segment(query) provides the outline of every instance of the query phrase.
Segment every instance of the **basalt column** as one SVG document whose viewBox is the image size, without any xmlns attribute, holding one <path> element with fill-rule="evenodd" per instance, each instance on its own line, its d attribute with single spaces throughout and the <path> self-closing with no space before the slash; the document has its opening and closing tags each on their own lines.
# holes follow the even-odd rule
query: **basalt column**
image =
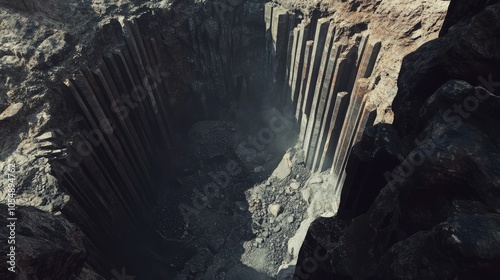
<svg viewBox="0 0 500 280">
<path fill-rule="evenodd" d="M 263 94 L 263 90 L 269 83 L 264 79 L 266 71 L 284 72 L 285 63 L 280 59 L 271 65 L 281 65 L 280 69 L 266 67 L 265 28 L 262 16 L 263 5 L 256 3 L 237 6 L 227 6 L 217 2 L 196 6 L 198 10 L 188 10 L 196 16 L 186 18 L 180 13 L 170 10 L 153 13 L 145 13 L 140 16 L 113 22 L 111 36 L 121 43 L 110 51 L 96 58 L 94 63 L 81 67 L 60 86 L 59 91 L 74 103 L 77 111 L 75 118 L 77 130 L 69 137 L 55 131 L 39 139 L 41 145 L 54 139 L 69 138 L 62 144 L 66 147 L 52 160 L 53 172 L 71 198 L 62 211 L 63 215 L 80 226 L 90 241 L 90 265 L 106 275 L 113 268 L 124 264 L 124 241 L 143 238 L 144 228 L 150 218 L 151 204 L 157 192 L 156 180 L 161 175 L 173 176 L 180 170 L 176 146 L 186 130 L 196 122 L 205 119 L 231 118 L 240 103 L 253 98 L 251 93 Z M 276 21 L 282 23 L 281 34 L 286 34 L 288 19 L 283 26 L 282 17 L 275 13 Z M 288 47 L 288 34 L 278 45 L 284 50 Z"/>
<path fill-rule="evenodd" d="M 346 161 L 349 156 L 351 147 L 359 141 L 358 135 L 375 122 L 376 112 L 372 105 L 368 108 L 370 117 L 366 117 L 364 112 L 370 89 L 366 83 L 372 75 L 381 47 L 380 42 L 372 42 L 363 31 L 366 27 L 355 27 L 355 34 L 346 34 L 345 27 L 340 28 L 335 25 L 335 18 L 328 17 L 317 19 L 307 16 L 293 28 L 284 28 L 285 24 L 280 21 L 278 16 L 266 16 L 267 28 L 278 33 L 272 36 L 276 46 L 289 37 L 288 47 L 273 48 L 270 56 L 276 61 L 286 62 L 285 77 L 286 85 L 282 88 L 274 88 L 278 95 L 286 97 L 285 105 L 290 105 L 295 115 L 299 132 L 299 142 L 304 152 L 306 166 L 313 171 L 331 170 L 335 177 L 341 180 Z M 267 10 L 280 11 L 278 15 L 282 15 L 282 9 L 268 4 Z M 282 76 L 275 76 L 275 80 L 281 80 Z M 283 74 L 278 71 L 272 75 Z M 289 33 L 280 35 L 280 31 Z"/>
<path fill-rule="evenodd" d="M 122 34 L 125 44 L 111 53 L 104 55 L 95 67 L 82 69 L 70 79 L 66 80 L 61 90 L 74 97 L 82 113 L 80 123 L 81 131 L 74 141 L 67 146 L 67 155 L 64 160 L 55 162 L 55 171 L 73 198 L 63 210 L 68 219 L 78 221 L 83 230 L 100 252 L 91 252 L 92 255 L 103 256 L 116 251 L 120 237 L 120 232 L 125 226 L 132 236 L 139 234 L 140 220 L 146 213 L 147 206 L 153 195 L 153 174 L 157 171 L 159 163 L 164 163 L 175 157 L 172 147 L 174 134 L 169 123 L 172 119 L 168 93 L 164 87 L 167 76 L 165 72 L 161 72 L 163 65 L 157 38 L 150 36 L 143 36 L 136 20 L 124 21 L 118 30 L 118 34 Z M 95 267 L 102 266 L 95 261 Z"/>
</svg>

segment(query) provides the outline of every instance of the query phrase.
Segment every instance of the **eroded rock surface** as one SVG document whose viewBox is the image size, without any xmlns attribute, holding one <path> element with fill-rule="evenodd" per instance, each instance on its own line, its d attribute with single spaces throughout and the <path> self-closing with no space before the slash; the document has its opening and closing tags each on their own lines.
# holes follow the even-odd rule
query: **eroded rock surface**
<svg viewBox="0 0 500 280">
<path fill-rule="evenodd" d="M 98 277 L 91 269 L 87 268 L 82 272 L 87 255 L 86 242 L 85 236 L 77 227 L 61 217 L 57 217 L 32 207 L 20 207 L 15 210 L 16 221 L 8 221 L 8 225 L 14 225 L 13 227 L 1 226 L 0 231 L 2 246 L 2 251 L 6 254 L 10 254 L 10 246 L 14 246 L 16 271 L 18 278 L 13 277 L 15 274 L 8 270 L 9 265 L 7 261 L 0 262 L 0 276 L 2 279 L 33 279 L 37 280 L 52 279 L 70 279 L 71 276 L 79 277 L 81 273 Z M 9 218 L 7 206 L 0 204 L 0 217 L 4 222 Z M 15 232 L 15 239 L 7 239 L 6 236 L 12 236 L 11 231 Z M 7 240 L 15 240 L 9 247 Z M 98 278 L 76 278 L 79 279 L 100 279 Z"/>
<path fill-rule="evenodd" d="M 263 1 L 106 1 L 22 1 L 0 0 L 0 66 L 0 134 L 0 171 L 4 172 L 9 164 L 15 164 L 19 175 L 18 204 L 32 205 L 49 213 L 64 209 L 83 225 L 81 230 L 113 228 L 119 219 L 117 203 L 109 193 L 70 199 L 53 172 L 51 161 L 66 158 L 66 149 L 76 140 L 85 120 L 76 114 L 80 109 L 66 92 L 57 91 L 63 79 L 102 61 L 102 56 L 124 46 L 123 19 L 137 18 L 140 29 L 159 31 L 170 71 L 168 87 L 173 97 L 169 102 L 175 108 L 173 128 L 184 129 L 200 119 L 230 119 L 237 114 L 235 99 L 240 98 L 245 103 L 259 103 L 266 92 L 259 86 L 266 78 L 261 66 L 266 55 L 262 44 L 264 34 Z M 498 34 L 494 1 L 490 1 L 482 16 L 449 29 L 448 40 L 452 47 L 427 47 L 437 51 L 432 55 L 421 50 L 422 55 L 406 59 L 401 85 L 403 104 L 412 104 L 409 109 L 399 104 L 397 133 L 411 131 L 423 141 L 444 133 L 450 137 L 428 167 L 398 181 L 396 190 L 388 189 L 376 201 L 383 211 L 372 210 L 351 223 L 337 219 L 323 219 L 313 225 L 304 248 L 315 250 L 320 242 L 316 240 L 325 232 L 330 231 L 330 239 L 325 243 L 333 260 L 324 261 L 324 250 L 316 252 L 322 260 L 320 279 L 371 276 L 386 279 L 404 277 L 384 264 L 409 259 L 436 259 L 436 254 L 425 255 L 424 249 L 430 241 L 457 253 L 450 263 L 456 267 L 470 258 L 488 260 L 470 263 L 467 272 L 473 273 L 478 268 L 494 269 L 490 262 L 496 260 L 496 236 L 486 229 L 499 226 L 493 210 L 498 211 L 496 181 L 485 182 L 492 173 L 490 169 L 479 168 L 486 163 L 497 166 L 495 145 L 491 142 L 496 136 L 489 113 L 498 111 L 494 95 L 484 102 L 490 110 L 480 109 L 465 123 L 458 134 L 447 123 L 436 119 L 443 105 L 451 101 L 456 102 L 475 90 L 477 84 L 459 75 L 455 78 L 469 82 L 451 82 L 439 90 L 415 119 L 420 106 L 441 84 L 430 84 L 422 94 L 414 95 L 418 85 L 433 82 L 407 70 L 422 63 L 417 69 L 433 68 L 435 64 L 452 74 L 470 71 L 465 55 L 459 54 L 459 71 L 441 62 L 440 57 L 447 58 L 464 46 L 475 48 L 479 63 L 486 61 L 494 71 L 498 55 L 486 56 L 495 42 L 484 46 L 472 43 Z M 150 275 L 174 275 L 170 270 L 184 271 L 186 278 L 193 275 L 224 279 L 265 278 L 276 273 L 281 261 L 290 262 L 297 252 L 284 257 L 286 249 L 296 248 L 298 237 L 292 245 L 286 243 L 305 216 L 306 202 L 310 204 L 309 220 L 332 207 L 323 205 L 322 179 L 316 177 L 306 185 L 307 175 L 299 152 L 291 159 L 285 157 L 274 181 L 267 181 L 248 193 L 248 203 L 219 203 L 231 205 L 226 227 L 218 228 L 209 222 L 219 220 L 226 208 L 217 209 L 216 215 L 202 220 L 199 226 L 186 234 L 172 230 L 169 223 L 180 225 L 181 218 L 171 216 L 172 208 L 162 208 L 159 231 L 164 235 L 190 236 L 192 243 L 199 243 L 197 255 L 173 256 L 164 248 L 185 249 L 179 240 L 156 243 L 160 236 L 145 235 L 155 248 L 145 248 L 140 257 L 151 265 Z M 383 43 L 383 53 L 372 86 L 378 89 L 370 96 L 381 112 L 379 121 L 391 122 L 390 101 L 396 92 L 396 77 L 401 56 L 436 36 L 448 1 L 402 3 L 390 1 L 274 1 L 288 8 L 302 10 L 302 16 L 317 17 L 334 13 L 342 42 L 354 48 L 355 35 L 370 27 L 370 39 L 394 38 Z M 34 244 L 21 252 L 28 257 L 18 267 L 25 268 L 19 279 L 101 279 L 86 262 L 88 258 L 81 234 L 78 230 L 64 220 L 30 208 L 19 213 L 27 216 L 18 235 Z M 362 194 L 352 190 L 349 212 L 341 206 L 342 217 L 347 220 L 366 212 L 382 185 L 375 185 L 384 180 L 379 171 L 397 166 L 399 157 L 414 149 L 410 140 L 398 138 L 395 128 L 386 125 L 374 128 L 371 136 L 363 139 L 360 158 L 371 172 L 363 184 L 375 184 Z M 181 171 L 187 177 L 194 176 L 200 166 L 219 166 L 227 153 L 225 142 L 207 138 L 211 130 L 218 129 L 224 134 L 234 132 L 234 127 L 201 123 L 198 134 L 191 135 L 198 145 L 199 161 Z M 261 152 L 256 156 L 261 165 L 250 168 L 260 177 L 283 159 L 275 154 Z M 447 277 L 457 271 L 451 266 L 445 271 L 429 270 L 425 276 Z M 101 176 L 93 187 L 77 185 L 86 194 L 99 190 L 106 180 Z M 284 210 L 275 217 L 267 214 L 266 205 L 278 202 Z M 478 240 L 469 234 L 467 223 L 473 223 L 485 233 Z M 422 266 L 407 267 L 405 262 L 399 266 L 414 272 L 419 279 Z M 105 236 L 99 243 L 113 248 L 115 240 Z M 436 207 L 427 211 L 428 197 L 420 193 L 432 195 Z M 110 277 L 109 264 L 93 258 Z M 239 214 L 246 217 L 248 229 L 239 227 Z M 363 191 L 368 188 L 355 180 L 353 190 Z M 222 240 L 213 229 L 226 231 L 227 240 Z M 409 247 L 392 245 L 399 240 L 411 243 Z M 454 6 L 459 12 L 474 11 L 465 6 Z M 195 239 L 205 234 L 204 229 L 212 229 L 207 239 Z M 0 201 L 6 201 L 7 192 L 1 190 Z M 241 236 L 252 235 L 242 246 Z M 454 24 L 458 18 L 449 16 L 448 24 Z M 447 55 L 440 56 L 441 49 L 452 50 Z M 84 214 L 79 205 L 89 203 Z M 110 202 L 99 208 L 99 199 Z M 180 182 L 193 188 L 192 181 Z M 418 184 L 429 179 L 434 179 L 426 185 Z M 413 84 L 412 75 L 418 80 L 417 87 Z M 445 166 L 451 164 L 457 168 L 448 170 Z M 453 187 L 461 190 L 455 197 Z M 239 202 L 246 198 L 241 196 L 234 198 Z M 397 192 L 399 200 L 395 201 L 393 192 Z M 475 240 L 487 245 L 476 246 Z M 379 224 L 387 226 L 378 231 Z M 465 143 L 469 150 L 460 148 Z"/>
<path fill-rule="evenodd" d="M 452 8 L 447 21 L 455 23 L 442 37 L 426 44 L 405 58 L 399 78 L 399 91 L 394 103 L 395 119 L 394 126 L 378 125 L 367 131 L 350 160 L 362 167 L 353 175 L 357 177 L 344 187 L 338 216 L 325 221 L 320 219 L 312 225 L 301 251 L 295 276 L 299 279 L 495 279 L 499 276 L 500 216 L 500 155 L 498 149 L 500 135 L 496 129 L 499 119 L 500 93 L 497 37 L 500 5 L 495 1 L 477 3 L 479 12 L 472 16 L 455 7 L 471 1 L 452 1 Z M 345 228 L 334 225 L 347 223 Z M 321 240 L 329 241 L 319 245 Z"/>
</svg>

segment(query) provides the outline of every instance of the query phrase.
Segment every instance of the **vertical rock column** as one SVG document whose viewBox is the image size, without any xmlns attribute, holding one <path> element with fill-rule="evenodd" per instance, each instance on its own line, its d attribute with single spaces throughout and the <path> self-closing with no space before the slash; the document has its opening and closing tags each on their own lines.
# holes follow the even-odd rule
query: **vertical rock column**
<svg viewBox="0 0 500 280">
<path fill-rule="evenodd" d="M 331 173 L 338 178 L 341 173 L 345 159 L 347 158 L 350 147 L 352 145 L 353 135 L 355 132 L 362 109 L 366 102 L 365 96 L 368 91 L 368 85 L 364 83 L 359 84 L 357 89 L 352 95 L 350 102 L 348 111 L 342 129 L 337 147 L 335 153 L 333 164 L 331 169 Z"/>
<path fill-rule="evenodd" d="M 304 57 L 304 62 L 301 69 L 299 71 L 298 79 L 298 83 L 300 86 L 297 91 L 297 95 L 295 99 L 296 101 L 295 110 L 296 108 L 296 119 L 300 125 L 304 120 L 305 116 L 302 110 L 304 102 L 305 94 L 306 87 L 307 75 L 311 66 L 311 62 L 314 42 L 312 41 L 307 41 L 304 52 L 305 52 Z M 299 131 L 302 135 L 299 135 L 299 139 L 303 138 L 305 131 L 301 130 Z"/>
<path fill-rule="evenodd" d="M 337 190 L 344 185 L 346 178 L 346 174 L 357 174 L 356 171 L 360 163 L 356 161 L 351 165 L 347 166 L 347 163 L 350 157 L 352 146 L 360 141 L 362 136 L 364 132 L 368 127 L 372 126 L 376 118 L 376 106 L 372 104 L 369 104 L 364 107 L 363 112 L 361 115 L 351 144 L 346 152 L 346 156 L 343 162 L 341 163 L 342 165 L 339 164 L 341 172 L 338 176 L 338 180 L 336 188 Z M 349 166 L 350 170 L 345 170 Z M 354 178 L 348 178 L 351 180 Z"/>
<path fill-rule="evenodd" d="M 315 95 L 319 94 L 315 90 L 315 89 L 323 59 L 323 52 L 327 38 L 331 39 L 331 36 L 328 36 L 330 23 L 329 19 L 322 18 L 318 20 L 315 33 L 312 53 L 310 66 L 308 70 L 308 77 L 304 86 L 305 89 L 302 106 L 302 118 L 300 124 L 300 136 L 299 140 L 304 143 L 303 147 L 306 155 L 308 151 L 310 135 L 307 130 L 307 124 L 311 118 L 311 122 L 314 122 L 314 117 L 311 113 L 311 109 L 313 105 L 313 101 L 317 99 Z M 330 44 L 329 42 L 327 48 Z"/>
<path fill-rule="evenodd" d="M 283 92 L 285 89 L 285 81 L 287 73 L 287 62 L 290 61 L 289 56 L 289 46 L 292 45 L 288 42 L 291 38 L 290 34 L 295 26 L 295 15 L 288 10 L 280 6 L 275 6 L 271 3 L 267 3 L 265 6 L 265 14 L 266 28 L 269 29 L 268 34 L 269 36 L 267 45 L 268 47 L 268 51 L 271 55 L 269 61 L 269 66 L 272 71 L 272 75 L 273 79 L 271 89 L 273 95 L 275 100 L 281 103 L 284 95 Z"/>
<path fill-rule="evenodd" d="M 314 158 L 315 150 L 320 132 L 319 132 L 328 97 L 330 93 L 330 90 L 332 75 L 338 55 L 338 49 L 333 46 L 333 40 L 335 33 L 335 29 L 333 25 L 329 25 L 326 37 L 325 45 L 323 50 L 322 59 L 314 92 L 312 98 L 308 121 L 305 134 L 304 145 L 304 150 L 306 158 L 306 165 L 311 166 Z M 320 29 L 324 23 L 318 22 Z"/>
<path fill-rule="evenodd" d="M 154 195 L 153 184 L 153 174 L 157 166 L 173 156 L 172 141 L 173 133 L 169 124 L 170 118 L 168 96 L 164 83 L 167 78 L 162 71 L 164 67 L 155 36 L 145 37 L 135 20 L 123 22 L 121 33 L 125 42 L 125 46 L 103 56 L 92 69 L 84 68 L 70 79 L 66 80 L 63 90 L 70 93 L 74 97 L 82 112 L 82 117 L 79 123 L 81 132 L 73 137 L 73 141 L 67 148 L 67 156 L 65 160 L 54 163 L 58 177 L 62 179 L 62 183 L 73 198 L 62 211 L 71 220 L 77 222 L 93 243 L 90 260 L 93 265 L 100 267 L 99 259 L 108 259 L 100 257 L 111 254 L 119 257 L 119 239 L 124 235 L 118 234 L 120 229 L 126 228 L 131 236 L 138 236 L 140 224 Z"/>
<path fill-rule="evenodd" d="M 343 181 L 344 169 L 351 150 L 351 147 L 357 143 L 361 137 L 356 134 L 362 134 L 367 126 L 373 125 L 374 118 L 373 116 L 376 112 L 368 114 L 371 116 L 366 123 L 359 127 L 360 119 L 364 116 L 363 112 L 369 89 L 368 78 L 370 77 L 380 50 L 381 44 L 378 42 L 374 44 L 370 44 L 367 40 L 363 40 L 360 49 L 364 50 L 360 55 L 361 61 L 360 59 L 358 70 L 353 84 L 357 86 L 352 96 L 347 114 L 347 118 L 345 119 L 342 132 L 334 155 L 334 159 L 331 172 L 340 182 Z M 370 105 L 370 109 L 375 110 Z"/>
<path fill-rule="evenodd" d="M 373 124 L 375 110 L 372 105 L 365 108 L 369 90 L 369 78 L 373 71 L 381 46 L 380 41 L 372 45 L 368 36 L 356 34 L 350 39 L 353 45 L 340 45 L 335 37 L 336 29 L 331 19 L 313 17 L 302 22 L 296 28 L 292 29 L 291 19 L 283 8 L 267 4 L 265 10 L 265 18 L 268 30 L 269 40 L 268 46 L 272 62 L 273 76 L 278 90 L 285 97 L 295 113 L 299 128 L 299 141 L 303 147 L 306 166 L 313 171 L 323 171 L 329 169 L 337 178 L 341 177 L 352 147 L 359 141 L 361 135 L 367 127 Z M 281 53 L 286 54 L 284 59 Z"/>
<path fill-rule="evenodd" d="M 264 19 L 266 27 L 266 44 L 267 62 L 268 64 L 266 68 L 269 72 L 268 72 L 270 76 L 272 76 L 274 67 L 273 65 L 274 61 L 274 56 L 276 55 L 272 36 L 273 13 L 273 8 L 274 6 L 272 2 L 269 2 L 265 4 L 264 9 Z M 275 77 L 273 77 L 273 82 L 275 79 Z"/>
<path fill-rule="evenodd" d="M 295 57 L 292 61 L 293 64 L 288 67 L 293 67 L 292 72 L 291 78 L 289 82 L 291 91 L 290 93 L 292 102 L 293 104 L 292 108 L 296 110 L 296 117 L 300 124 L 299 118 L 301 117 L 300 111 L 302 99 L 299 102 L 299 96 L 301 92 L 301 88 L 306 77 L 310 58 L 312 50 L 312 42 L 308 41 L 307 39 L 309 35 L 310 23 L 304 22 L 298 25 L 297 45 L 295 55 Z M 303 65 L 307 63 L 307 66 Z"/>
<path fill-rule="evenodd" d="M 349 93 L 345 92 L 341 92 L 337 94 L 333 111 L 331 115 L 331 119 L 329 123 L 329 126 L 326 131 L 326 137 L 323 148 L 317 150 L 319 164 L 316 170 L 321 172 L 327 169 L 332 165 L 334 156 L 340 135 L 345 118 L 349 103 Z"/>
</svg>

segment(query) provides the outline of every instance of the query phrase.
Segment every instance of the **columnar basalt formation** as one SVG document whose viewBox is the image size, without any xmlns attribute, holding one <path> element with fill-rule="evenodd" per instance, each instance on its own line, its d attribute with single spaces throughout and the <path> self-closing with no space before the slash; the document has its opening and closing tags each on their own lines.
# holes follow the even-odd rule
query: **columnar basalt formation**
<svg viewBox="0 0 500 280">
<path fill-rule="evenodd" d="M 367 210 L 359 205 L 371 199 L 378 189 L 365 193 L 356 192 L 359 172 L 376 173 L 381 167 L 352 156 L 357 143 L 369 142 L 362 134 L 377 129 L 372 124 L 392 122 L 391 103 L 396 91 L 396 78 L 401 57 L 437 35 L 447 6 L 446 1 L 401 5 L 392 1 L 355 1 L 327 3 L 319 1 L 275 1 L 266 4 L 261 0 L 167 1 L 68 1 L 49 0 L 44 2 L 0 0 L 0 20 L 2 24 L 0 55 L 0 132 L 5 136 L 0 139 L 0 170 L 5 171 L 10 164 L 17 166 L 18 177 L 16 195 L 18 204 L 34 206 L 53 215 L 30 208 L 20 208 L 25 224 L 21 227 L 20 240 L 33 242 L 42 254 L 24 250 L 30 257 L 19 263 L 20 279 L 98 279 L 116 277 L 116 269 L 141 258 L 129 244 L 151 238 L 144 228 L 150 221 L 151 203 L 157 196 L 159 178 L 178 179 L 173 174 L 196 172 L 181 164 L 180 145 L 191 126 L 202 120 L 233 120 L 241 108 L 267 100 L 295 117 L 299 146 L 304 155 L 303 164 L 312 172 L 324 172 L 335 179 L 335 192 L 350 198 L 340 214 L 347 216 Z M 40 246 L 30 235 L 30 227 L 40 237 L 68 247 Z M 179 243 L 162 239 L 156 249 L 185 250 Z M 173 266 L 183 267 L 183 262 L 173 264 L 153 254 L 167 272 Z M 396 124 L 398 131 L 407 131 L 418 124 L 402 122 Z M 228 133 L 235 129 L 222 121 L 213 127 Z M 43 253 L 52 254 L 53 263 L 36 263 Z M 403 94 L 396 103 L 408 100 L 415 105 L 422 101 Z M 300 183 L 294 182 L 294 188 L 286 189 L 300 197 Z M 301 165 L 303 161 L 284 157 L 283 162 Z M 9 193 L 1 191 L 1 202 L 6 203 Z M 388 151 L 391 159 L 387 164 L 393 164 L 398 158 Z M 52 226 L 45 228 L 36 222 L 46 222 Z M 441 70 L 454 72 L 444 65 L 440 65 Z M 217 150 L 214 159 L 224 158 Z M 47 267 L 42 272 L 35 269 L 43 265 Z M 406 88 L 411 92 L 412 84 L 403 84 Z M 397 111 L 395 115 L 405 115 L 406 111 Z M 449 26 L 456 20 L 450 17 Z"/>
<path fill-rule="evenodd" d="M 386 33 L 378 29 L 385 24 L 383 15 L 392 13 L 388 9 L 395 9 L 390 4 L 384 3 L 380 5 L 369 2 L 363 6 L 339 3 L 330 10 L 327 2 L 317 6 L 316 13 L 307 13 L 307 7 L 314 7 L 311 3 L 278 1 L 266 4 L 266 24 L 268 32 L 268 46 L 274 46 L 272 50 L 272 63 L 276 69 L 282 69 L 285 64 L 287 71 L 273 73 L 273 83 L 276 96 L 286 96 L 285 100 L 276 98 L 296 114 L 299 141 L 304 152 L 305 164 L 310 170 L 322 172 L 328 170 L 338 181 L 337 186 L 341 187 L 345 178 L 345 169 L 352 146 L 358 142 L 365 129 L 378 122 L 391 122 L 389 101 L 394 93 L 385 91 L 394 91 L 396 78 L 382 75 L 386 69 L 388 60 L 392 59 L 396 50 L 402 56 L 418 46 L 422 32 L 422 18 L 412 18 L 408 21 L 415 23 L 405 32 Z M 435 36 L 439 28 L 434 27 L 443 17 L 426 18 L 431 26 L 426 36 Z M 287 12 L 283 7 L 294 7 L 301 10 L 301 14 Z M 337 103 L 337 96 L 343 92 L 348 93 L 341 96 L 342 100 Z M 396 40 L 406 41 L 397 45 Z M 423 14 L 421 9 L 417 14 Z M 380 100 L 383 95 L 385 100 Z"/>
<path fill-rule="evenodd" d="M 182 133 L 182 125 L 189 125 L 198 119 L 223 118 L 234 113 L 234 107 L 240 97 L 232 92 L 241 91 L 242 83 L 234 83 L 238 78 L 253 90 L 263 85 L 250 80 L 256 76 L 244 70 L 249 58 L 258 60 L 262 53 L 238 52 L 241 47 L 249 46 L 242 34 L 230 35 L 233 30 L 247 26 L 232 26 L 238 9 L 248 12 L 252 7 L 245 6 L 233 7 L 231 16 L 217 9 L 229 9 L 227 5 L 207 4 L 199 7 L 200 11 L 208 8 L 208 18 L 202 13 L 199 18 L 182 19 L 174 32 L 160 28 L 163 23 L 149 12 L 136 18 L 123 20 L 114 32 L 123 38 L 124 45 L 103 56 L 94 67 L 84 68 L 72 78 L 67 80 L 60 92 L 73 95 L 82 113 L 81 130 L 90 132 L 67 146 L 68 156 L 54 164 L 56 174 L 64 187 L 75 199 L 70 201 L 63 210 L 67 217 L 81 226 L 100 252 L 91 251 L 96 261 L 91 264 L 98 267 L 99 259 L 109 257 L 109 252 L 119 248 L 121 234 L 118 229 L 127 228 L 129 238 L 141 238 L 141 220 L 148 219 L 148 205 L 155 196 L 154 180 L 160 166 L 169 166 L 161 171 L 174 174 L 179 168 L 176 164 L 178 155 L 174 146 L 178 133 Z M 191 46 L 193 53 L 188 55 L 200 59 L 194 65 L 201 68 L 194 71 L 182 68 L 174 69 L 170 63 L 182 67 L 171 54 L 179 43 Z M 183 80 L 192 84 L 176 86 L 175 81 L 179 74 L 174 71 L 189 75 L 193 80 Z M 79 162 L 78 168 L 69 171 L 65 170 L 72 157 Z M 208 88 L 196 88 L 196 78 Z M 175 38 L 179 31 L 185 31 L 185 35 Z M 198 116 L 187 113 L 198 111 Z M 254 47 L 260 45 L 257 37 Z M 188 91 L 180 94 L 183 89 Z"/>
<path fill-rule="evenodd" d="M 500 135 L 497 131 L 500 82 L 499 67 L 500 63 L 498 37 L 490 35 L 500 33 L 499 17 L 500 5 L 498 1 L 479 2 L 453 0 L 441 37 L 428 43 L 405 57 L 398 82 L 399 88 L 393 107 L 395 114 L 394 125 L 381 124 L 368 128 L 354 147 L 346 165 L 346 179 L 343 186 L 339 210 L 336 217 L 318 219 L 310 227 L 298 260 L 294 276 L 299 279 L 496 279 L 500 272 L 500 239 L 498 235 L 500 228 L 500 196 L 498 144 Z M 370 108 L 363 113 L 361 124 L 370 116 Z"/>
<path fill-rule="evenodd" d="M 83 3 L 78 4 L 83 27 L 60 31 L 51 30 L 47 33 L 61 32 L 65 41 L 48 36 L 46 55 L 29 60 L 32 50 L 18 54 L 2 49 L 2 58 L 9 58 L 6 65 L 20 69 L 26 65 L 25 56 L 33 72 L 40 68 L 52 75 L 24 76 L 25 72 L 8 72 L 3 90 L 8 89 L 8 96 L 2 96 L 2 103 L 8 98 L 24 100 L 24 104 L 16 103 L 2 114 L 3 129 L 10 129 L 32 117 L 37 122 L 29 129 L 19 125 L 21 133 L 28 133 L 29 137 L 16 149 L 16 136 L 3 138 L 4 143 L 2 169 L 10 163 L 17 165 L 20 178 L 17 197 L 19 204 L 33 205 L 52 212 L 60 211 L 65 218 L 79 226 L 89 240 L 87 263 L 108 278 L 112 269 L 121 267 L 129 261 L 124 243 L 144 238 L 144 227 L 151 218 L 151 204 L 157 191 L 155 184 L 160 173 L 179 173 L 177 139 L 196 121 L 204 119 L 229 119 L 233 117 L 240 101 L 253 102 L 254 95 L 264 94 L 266 75 L 263 5 L 257 1 L 244 2 L 175 3 L 175 10 L 165 3 L 128 6 L 127 2 L 107 10 L 105 6 L 88 7 Z M 28 18 L 41 8 L 34 4 L 25 6 L 8 2 L 1 12 L 8 23 L 12 22 L 11 13 L 33 29 L 41 24 Z M 63 10 L 73 8 L 51 1 L 60 8 L 53 11 L 42 9 L 42 28 L 62 29 L 58 24 L 48 23 L 44 17 L 53 12 L 55 17 Z M 25 84 L 16 84 L 11 80 L 24 78 L 25 82 L 37 85 L 38 94 L 25 95 Z M 75 48 L 61 49 L 57 55 L 49 56 L 56 48 L 48 43 L 74 44 Z M 93 8 L 102 18 L 88 16 Z"/>
</svg>

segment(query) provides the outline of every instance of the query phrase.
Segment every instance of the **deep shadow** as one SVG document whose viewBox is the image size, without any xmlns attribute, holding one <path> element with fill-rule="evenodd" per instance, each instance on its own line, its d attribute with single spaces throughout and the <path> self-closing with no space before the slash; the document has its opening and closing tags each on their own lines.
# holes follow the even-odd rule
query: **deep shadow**
<svg viewBox="0 0 500 280">
<path fill-rule="evenodd" d="M 269 124 L 262 112 L 271 112 L 269 106 L 249 106 L 240 112 L 234 121 L 202 121 L 194 125 L 187 134 L 183 136 L 183 144 L 178 147 L 181 155 L 178 164 L 180 168 L 176 174 L 164 174 L 157 181 L 160 191 L 156 202 L 152 204 L 152 215 L 150 220 L 145 222 L 143 237 L 133 245 L 130 262 L 138 279 L 201 279 L 239 279 L 272 279 L 268 276 L 240 263 L 240 259 L 245 251 L 243 243 L 255 237 L 252 231 L 253 221 L 245 195 L 245 191 L 257 184 L 264 182 L 278 165 L 287 149 L 294 145 L 295 133 L 292 126 L 282 133 L 276 133 L 273 141 L 269 144 L 258 142 L 259 149 L 247 142 L 250 136 L 259 139 L 258 133 L 269 128 Z M 255 153 L 243 153 L 238 148 L 243 143 L 247 143 L 247 150 Z M 280 115 L 273 120 L 275 125 L 280 126 Z"/>
</svg>

